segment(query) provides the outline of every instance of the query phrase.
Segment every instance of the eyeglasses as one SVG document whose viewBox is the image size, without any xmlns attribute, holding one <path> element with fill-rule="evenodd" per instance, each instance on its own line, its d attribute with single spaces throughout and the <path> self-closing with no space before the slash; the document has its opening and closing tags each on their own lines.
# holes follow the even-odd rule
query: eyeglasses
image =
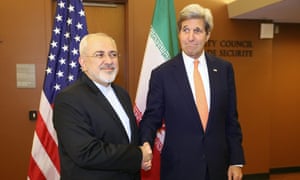
<svg viewBox="0 0 300 180">
<path fill-rule="evenodd" d="M 102 59 L 106 56 L 104 55 L 107 54 L 110 59 L 114 59 L 118 57 L 119 57 L 119 53 L 116 51 L 110 51 L 106 53 L 104 51 L 98 51 L 93 54 L 95 55 L 87 56 L 84 57 L 89 57 L 93 58 Z"/>
</svg>

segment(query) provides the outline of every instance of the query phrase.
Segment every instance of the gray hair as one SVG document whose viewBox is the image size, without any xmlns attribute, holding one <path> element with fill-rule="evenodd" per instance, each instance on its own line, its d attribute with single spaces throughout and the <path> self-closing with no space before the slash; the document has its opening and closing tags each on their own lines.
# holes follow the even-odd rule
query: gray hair
<svg viewBox="0 0 300 180">
<path fill-rule="evenodd" d="M 179 18 L 177 23 L 179 31 L 181 30 L 182 22 L 189 19 L 203 19 L 205 23 L 205 29 L 206 33 L 208 33 L 212 31 L 213 27 L 213 17 L 211 12 L 210 9 L 206 8 L 203 7 L 198 4 L 191 4 L 186 6 L 180 11 L 179 16 Z"/>
<path fill-rule="evenodd" d="M 87 51 L 88 45 L 88 40 L 91 38 L 93 38 L 97 36 L 99 37 L 100 36 L 109 38 L 114 42 L 112 43 L 116 44 L 114 39 L 110 36 L 104 33 L 98 32 L 100 33 L 94 33 L 85 35 L 82 39 L 80 43 L 79 48 L 80 55 L 82 55 Z"/>
</svg>

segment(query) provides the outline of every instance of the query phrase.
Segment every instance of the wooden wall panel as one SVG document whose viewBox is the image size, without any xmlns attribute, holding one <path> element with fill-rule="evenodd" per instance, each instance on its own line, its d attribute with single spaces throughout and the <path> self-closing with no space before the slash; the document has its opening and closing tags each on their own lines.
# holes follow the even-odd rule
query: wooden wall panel
<svg viewBox="0 0 300 180">
<path fill-rule="evenodd" d="M 300 104 L 300 77 L 299 73 L 300 63 L 299 55 L 300 49 L 300 43 L 299 45 L 300 38 L 299 34 L 300 30 L 300 24 L 278 24 L 279 29 L 279 33 L 274 35 L 273 46 L 273 55 L 272 66 L 273 74 L 272 79 L 271 122 L 271 137 L 270 142 L 271 146 L 270 153 L 270 168 L 293 167 L 300 167 L 300 145 L 299 141 L 300 135 L 300 116 L 299 112 Z"/>
<path fill-rule="evenodd" d="M 3 41 L 0 44 L 0 82 L 1 86 L 0 100 L 1 125 L 0 128 L 0 159 L 1 179 L 26 179 L 33 137 L 33 132 L 35 128 L 35 122 L 30 121 L 28 116 L 29 110 L 36 110 L 38 109 L 41 92 L 42 82 L 44 78 L 44 70 L 46 65 L 48 49 L 48 44 L 51 32 L 51 1 L 29 0 L 13 0 L 9 1 L 0 1 L 0 41 Z M 16 88 L 16 64 L 36 64 L 36 88 L 24 89 Z"/>
<path fill-rule="evenodd" d="M 259 40 L 259 29 L 260 21 L 231 20 L 227 18 L 226 4 L 221 0 L 208 1 L 200 0 L 198 2 L 204 6 L 212 9 L 215 21 L 215 26 L 211 39 L 218 40 L 247 40 L 253 42 L 253 57 L 249 58 L 233 57 L 224 57 L 233 63 L 235 69 L 238 100 L 239 115 L 244 135 L 244 144 L 247 164 L 244 168 L 245 174 L 268 173 L 269 168 L 300 166 L 300 160 L 299 153 L 300 149 L 298 141 L 299 133 L 299 106 L 300 99 L 298 91 L 300 91 L 298 70 L 299 64 L 298 58 L 299 46 L 299 25 L 287 24 L 280 24 L 280 33 L 270 40 Z M 0 110 L 2 114 L 0 132 L 0 157 L 1 161 L 0 165 L 2 179 L 26 179 L 35 123 L 28 120 L 28 110 L 38 109 L 49 45 L 53 20 L 53 0 L 44 1 L 36 0 L 11 0 L 9 1 L 0 1 L 0 72 L 1 94 Z M 115 38 L 121 53 L 122 69 L 116 82 L 128 89 L 133 101 L 134 100 L 146 43 L 152 18 L 155 1 L 130 0 L 126 4 L 115 9 L 99 10 L 91 10 L 87 8 L 87 20 L 90 32 L 105 31 Z M 37 80 L 37 87 L 32 89 L 16 89 L 16 67 L 17 63 L 36 64 Z M 186 5 L 195 1 L 189 0 L 174 0 L 176 15 Z"/>
</svg>

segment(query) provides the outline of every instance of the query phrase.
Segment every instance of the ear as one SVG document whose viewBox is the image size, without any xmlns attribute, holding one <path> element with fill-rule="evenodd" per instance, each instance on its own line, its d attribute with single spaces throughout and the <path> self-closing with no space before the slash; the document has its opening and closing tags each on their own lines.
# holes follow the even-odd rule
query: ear
<svg viewBox="0 0 300 180">
<path fill-rule="evenodd" d="M 79 59 L 79 63 L 81 67 L 81 70 L 84 71 L 85 71 L 85 62 L 84 57 L 83 59 L 80 55 Z"/>
<path fill-rule="evenodd" d="M 209 40 L 211 32 L 208 32 L 206 36 L 206 42 Z"/>
</svg>

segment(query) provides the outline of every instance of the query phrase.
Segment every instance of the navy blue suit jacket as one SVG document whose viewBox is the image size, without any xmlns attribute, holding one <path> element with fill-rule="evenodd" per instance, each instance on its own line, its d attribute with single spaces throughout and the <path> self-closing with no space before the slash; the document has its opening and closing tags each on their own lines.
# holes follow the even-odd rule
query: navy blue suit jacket
<svg viewBox="0 0 300 180">
<path fill-rule="evenodd" d="M 164 145 L 161 154 L 161 180 L 180 180 L 185 179 L 190 180 L 201 179 L 205 179 L 205 173 L 209 171 L 209 176 L 211 180 L 223 180 L 227 179 L 227 171 L 229 165 L 238 164 L 244 164 L 244 156 L 242 146 L 242 135 L 240 125 L 237 118 L 237 109 L 235 84 L 233 68 L 231 63 L 210 55 L 206 55 L 209 78 L 211 98 L 209 117 L 206 131 L 204 133 L 201 122 L 195 103 L 184 65 L 182 53 L 153 70 L 151 74 L 149 89 L 145 113 L 140 124 L 141 138 L 142 142 L 148 141 L 153 145 L 153 141 L 156 135 L 156 131 L 162 124 L 164 119 L 166 131 Z"/>
</svg>

